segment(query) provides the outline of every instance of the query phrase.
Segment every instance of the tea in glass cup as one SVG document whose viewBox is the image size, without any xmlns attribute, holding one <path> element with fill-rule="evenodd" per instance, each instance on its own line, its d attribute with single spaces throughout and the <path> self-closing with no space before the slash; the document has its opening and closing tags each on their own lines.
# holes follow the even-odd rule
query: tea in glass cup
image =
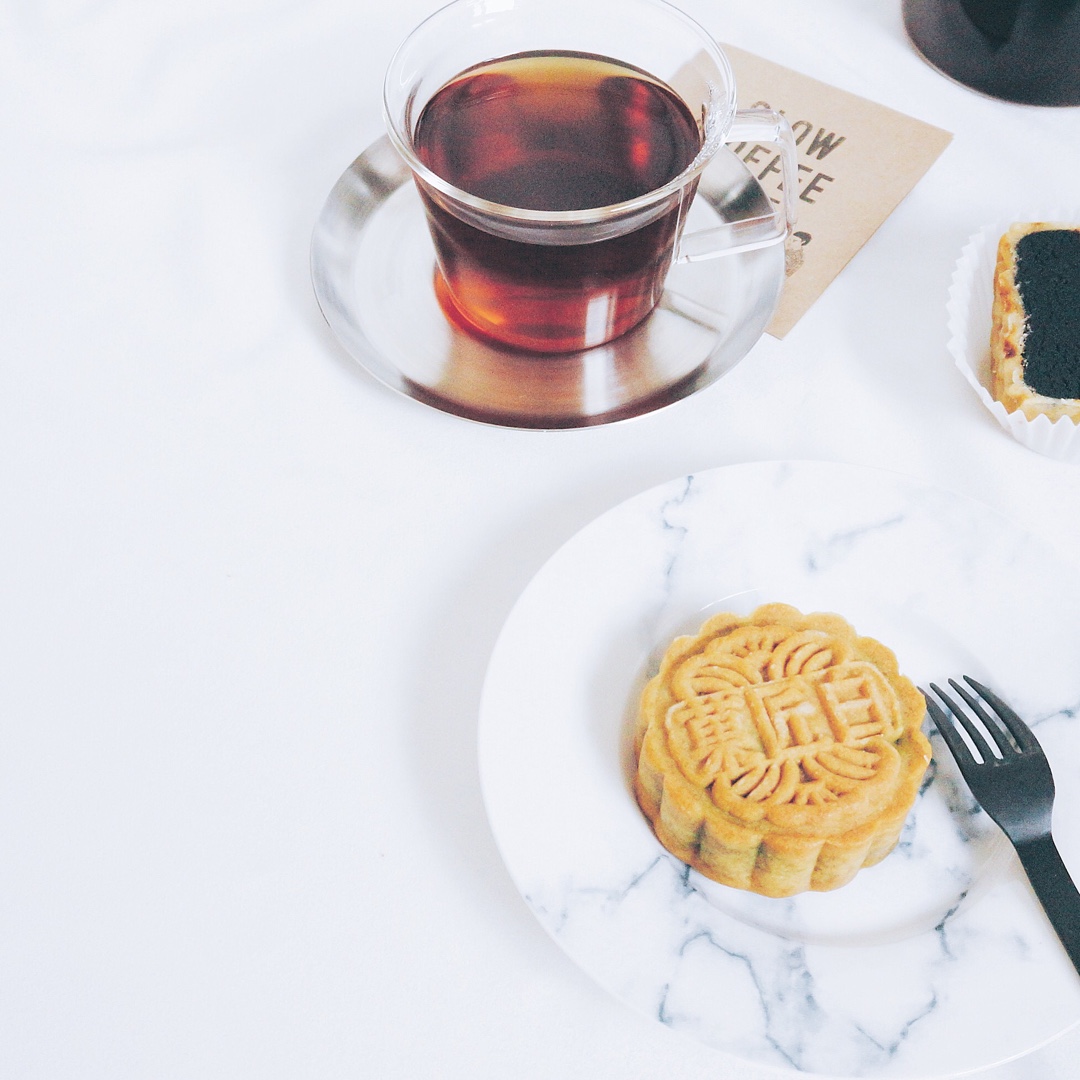
<svg viewBox="0 0 1080 1080">
<path fill-rule="evenodd" d="M 422 24 L 401 46 L 387 73 L 384 96 L 389 136 L 409 165 L 427 213 L 437 259 L 436 292 L 449 319 L 470 332 L 519 349 L 550 353 L 588 349 L 619 337 L 647 317 L 661 298 L 668 271 L 676 258 L 699 258 L 784 241 L 794 204 L 794 146 L 785 120 L 769 108 L 736 113 L 732 73 L 723 52 L 700 26 L 662 0 L 457 0 Z M 784 153 L 785 213 L 732 233 L 721 226 L 683 252 L 678 241 L 700 176 L 725 140 L 750 138 L 779 142 Z"/>
</svg>

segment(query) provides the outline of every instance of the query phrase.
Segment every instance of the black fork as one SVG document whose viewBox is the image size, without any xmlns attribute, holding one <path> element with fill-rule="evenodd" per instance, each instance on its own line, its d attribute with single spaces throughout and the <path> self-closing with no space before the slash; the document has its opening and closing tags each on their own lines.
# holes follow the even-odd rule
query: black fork
<svg viewBox="0 0 1080 1080">
<path fill-rule="evenodd" d="M 1080 895 L 1058 853 L 1051 834 L 1051 820 L 1055 791 L 1051 768 L 1037 739 L 1020 717 L 990 689 L 966 676 L 967 688 L 951 678 L 948 683 L 981 723 L 981 728 L 954 700 L 933 683 L 931 687 L 969 737 L 978 759 L 943 709 L 923 690 L 928 710 L 974 796 L 986 813 L 999 825 L 1013 845 L 1036 894 L 1078 973 L 1080 969 Z"/>
</svg>

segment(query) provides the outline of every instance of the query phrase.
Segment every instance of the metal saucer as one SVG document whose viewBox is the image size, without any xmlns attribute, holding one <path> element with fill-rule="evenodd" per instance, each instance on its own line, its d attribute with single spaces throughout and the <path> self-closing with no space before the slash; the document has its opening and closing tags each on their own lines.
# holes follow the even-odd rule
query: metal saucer
<svg viewBox="0 0 1080 1080">
<path fill-rule="evenodd" d="M 329 326 L 352 357 L 382 383 L 424 404 L 470 420 L 508 427 L 554 429 L 604 424 L 652 412 L 710 385 L 742 359 L 764 331 L 778 302 L 784 279 L 783 245 L 673 267 L 661 303 L 641 325 L 613 342 L 584 351 L 554 355 L 531 354 L 479 340 L 449 323 L 435 296 L 433 251 L 422 206 L 405 164 L 384 136 L 367 148 L 343 174 L 330 193 L 315 226 L 311 248 L 311 271 L 316 297 Z M 773 212 L 765 192 L 735 155 L 723 148 L 703 176 L 686 227 L 692 230 Z"/>
</svg>

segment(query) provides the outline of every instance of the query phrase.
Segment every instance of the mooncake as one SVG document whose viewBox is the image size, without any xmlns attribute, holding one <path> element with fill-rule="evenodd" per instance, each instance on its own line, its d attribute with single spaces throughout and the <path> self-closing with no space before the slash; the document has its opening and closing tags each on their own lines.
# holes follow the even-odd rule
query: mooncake
<svg viewBox="0 0 1080 1080">
<path fill-rule="evenodd" d="M 635 794 L 661 845 L 714 882 L 774 897 L 839 888 L 862 868 L 880 861 L 895 847 L 932 755 L 921 727 L 926 705 L 918 689 L 900 673 L 894 652 L 870 637 L 861 637 L 839 614 L 804 614 L 785 604 L 766 604 L 747 617 L 723 613 L 708 620 L 696 635 L 675 638 L 643 693 L 635 736 Z"/>
<path fill-rule="evenodd" d="M 1043 413 L 1053 421 L 1065 416 L 1080 423 L 1080 227 L 1042 222 L 1015 223 L 999 240 L 996 260 L 991 335 L 991 393 L 1010 413 L 1020 410 L 1030 421 Z"/>
</svg>

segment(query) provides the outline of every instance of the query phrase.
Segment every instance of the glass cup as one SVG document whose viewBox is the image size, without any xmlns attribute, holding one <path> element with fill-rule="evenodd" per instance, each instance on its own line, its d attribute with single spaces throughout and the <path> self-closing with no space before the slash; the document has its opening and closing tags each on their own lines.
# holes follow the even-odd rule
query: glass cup
<svg viewBox="0 0 1080 1080">
<path fill-rule="evenodd" d="M 903 0 L 903 14 L 908 37 L 928 62 L 950 78 L 988 95 L 1008 101 L 1045 106 L 1080 106 L 1080 0 Z"/>
<path fill-rule="evenodd" d="M 580 350 L 604 344 L 640 323 L 659 301 L 671 265 L 783 243 L 794 222 L 797 190 L 796 150 L 785 117 L 768 106 L 738 111 L 734 79 L 725 53 L 702 27 L 664 0 L 456 0 L 429 17 L 404 41 L 390 63 L 384 85 L 384 108 L 389 137 L 410 168 L 426 211 L 436 253 L 436 291 L 447 317 L 471 332 L 515 348 L 544 353 Z M 700 178 L 725 142 L 773 142 L 780 146 L 784 197 L 779 212 L 684 234 L 683 226 Z M 513 102 L 504 112 L 483 111 L 501 107 L 500 96 Z"/>
</svg>

